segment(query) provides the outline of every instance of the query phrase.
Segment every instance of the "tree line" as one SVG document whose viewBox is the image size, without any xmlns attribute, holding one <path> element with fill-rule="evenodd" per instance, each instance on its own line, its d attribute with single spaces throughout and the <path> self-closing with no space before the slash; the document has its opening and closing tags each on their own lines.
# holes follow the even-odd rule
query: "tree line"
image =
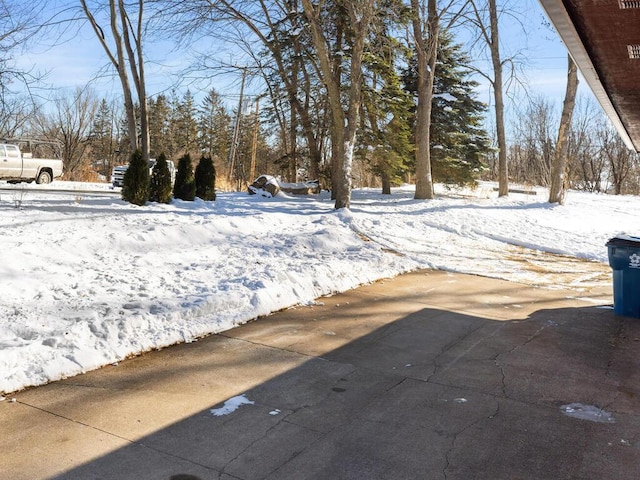
<svg viewBox="0 0 640 480">
<path fill-rule="evenodd" d="M 492 0 L 324 0 L 316 3 L 309 0 L 225 0 L 184 2 L 179 0 L 106 0 L 99 2 L 60 2 L 61 10 L 45 23 L 25 17 L 25 24 L 38 32 L 48 25 L 65 24 L 68 31 L 85 22 L 92 30 L 121 85 L 122 95 L 116 103 L 91 99 L 87 89 L 57 100 L 53 113 L 11 112 L 10 102 L 4 103 L 0 126 L 6 138 L 25 132 L 56 138 L 60 142 L 68 178 L 81 178 L 94 170 L 103 176 L 139 149 L 145 161 L 163 153 L 174 160 L 185 154 L 211 156 L 231 188 L 239 188 L 256 173 L 276 174 L 288 181 L 319 179 L 332 193 L 336 208 L 348 208 L 353 185 L 376 184 L 389 194 L 391 186 L 407 180 L 416 184 L 415 199 L 434 198 L 433 182 L 472 184 L 479 178 L 498 179 L 500 196 L 508 194 L 508 181 L 559 185 L 560 190 L 570 187 L 604 189 L 609 176 L 615 192 L 629 191 L 635 178 L 635 154 L 630 152 L 624 167 L 611 130 L 596 133 L 580 131 L 580 114 L 571 122 L 572 108 L 565 107 L 559 119 L 537 118 L 535 99 L 507 140 L 504 92 L 515 62 L 500 42 L 500 22 L 515 11 L 513 2 Z M 146 85 L 146 53 L 158 38 L 187 52 L 203 45 L 226 45 L 242 53 L 243 66 L 225 64 L 206 49 L 198 59 L 201 75 L 239 67 L 245 76 L 260 80 L 263 92 L 250 98 L 251 110 L 240 101 L 235 111 L 213 90 L 196 102 L 191 91 L 148 96 Z M 491 84 L 493 95 L 492 121 L 486 123 L 487 107 L 476 99 L 473 75 L 481 75 Z M 474 39 L 463 46 L 456 42 L 456 33 L 464 29 Z M 469 54 L 487 59 L 485 70 L 469 60 Z M 494 126 L 489 134 L 483 127 L 492 122 Z M 10 63 L 10 48 L 3 53 Z M 4 6 L 18 0 L 2 0 Z"/>
<path fill-rule="evenodd" d="M 566 184 L 572 189 L 591 192 L 640 195 L 640 157 L 634 152 L 628 149 L 592 96 L 581 96 L 577 101 L 576 108 L 568 134 L 567 147 Z M 521 120 L 512 125 L 513 136 L 509 146 L 509 176 L 515 182 L 531 185 L 551 186 L 552 173 L 553 160 L 557 150 L 557 135 L 560 119 L 556 106 L 544 97 L 533 97 L 523 104 L 518 116 Z M 490 170 L 493 164 L 496 160 L 491 160 Z"/>
</svg>

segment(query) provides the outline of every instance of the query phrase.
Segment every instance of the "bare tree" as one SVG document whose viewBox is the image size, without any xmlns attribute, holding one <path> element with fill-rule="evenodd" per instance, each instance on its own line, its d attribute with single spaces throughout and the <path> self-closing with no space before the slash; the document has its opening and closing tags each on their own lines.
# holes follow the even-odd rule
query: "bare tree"
<svg viewBox="0 0 640 480">
<path fill-rule="evenodd" d="M 45 2 L 37 0 L 26 2 L 19 0 L 0 0 L 0 100 L 4 100 L 5 94 L 10 91 L 10 85 L 14 83 L 20 83 L 27 86 L 38 79 L 32 72 L 16 67 L 14 60 L 14 54 L 32 39 L 41 28 L 43 21 L 40 17 Z"/>
<path fill-rule="evenodd" d="M 504 66 L 507 61 L 501 58 L 498 10 L 496 0 L 470 0 L 473 14 L 470 19 L 482 40 L 489 49 L 493 74 L 492 76 L 480 70 L 477 71 L 488 80 L 493 87 L 496 125 L 496 132 L 498 147 L 498 168 L 499 196 L 508 196 L 508 173 L 507 150 L 504 111 L 504 87 L 503 72 Z"/>
<path fill-rule="evenodd" d="M 14 55 L 26 46 L 29 42 L 36 39 L 36 34 L 40 31 L 43 21 L 40 17 L 45 2 L 37 0 L 26 2 L 19 0 L 0 0 L 0 136 L 10 138 L 21 135 L 29 116 L 34 114 L 35 107 L 33 99 L 29 98 L 28 92 L 32 85 L 41 79 L 41 76 L 32 69 L 19 68 L 14 60 Z M 27 93 L 17 91 L 26 89 Z"/>
<path fill-rule="evenodd" d="M 628 149 L 618 134 L 610 124 L 599 131 L 599 135 L 601 146 L 601 151 L 608 164 L 610 179 L 614 194 L 619 195 L 625 193 L 625 189 L 638 161 L 638 154 Z"/>
<path fill-rule="evenodd" d="M 575 105 L 578 82 L 577 68 L 571 56 L 567 54 L 568 62 L 567 84 L 558 134 L 551 175 L 551 183 L 549 197 L 549 203 L 556 203 L 563 204 L 566 192 L 566 186 L 565 175 L 568 162 L 569 147 L 568 143 L 572 119 L 573 112 Z"/>
<path fill-rule="evenodd" d="M 550 182 L 552 162 L 555 150 L 554 132 L 557 132 L 556 116 L 553 103 L 547 98 L 543 96 L 537 96 L 529 99 L 524 108 L 519 110 L 514 123 L 514 140 L 511 145 L 509 159 L 509 176 L 516 181 L 548 186 Z"/>
<path fill-rule="evenodd" d="M 143 51 L 144 15 L 144 0 L 139 0 L 127 3 L 123 0 L 109 0 L 109 7 L 108 16 L 112 36 L 110 45 L 94 11 L 89 8 L 86 0 L 80 0 L 83 10 L 111 63 L 117 71 L 123 92 L 130 142 L 132 151 L 138 148 L 142 150 L 143 159 L 149 160 L 149 137 L 148 114 Z M 134 85 L 140 114 L 139 122 L 137 121 L 131 81 Z M 130 18 L 135 14 L 135 22 Z"/>
<path fill-rule="evenodd" d="M 16 138 L 22 135 L 26 127 L 27 129 L 30 120 L 35 114 L 35 106 L 29 98 L 19 95 L 11 95 L 5 94 L 0 101 L 0 137 L 7 138 Z"/>
<path fill-rule="evenodd" d="M 345 52 L 332 52 L 325 33 L 327 29 L 322 20 L 322 7 L 325 2 L 314 3 L 310 0 L 302 0 L 304 11 L 310 26 L 314 45 L 319 63 L 322 80 L 326 88 L 332 120 L 330 129 L 332 148 L 332 163 L 334 167 L 333 184 L 335 195 L 335 209 L 350 208 L 352 182 L 351 171 L 362 98 L 362 61 L 367 37 L 374 11 L 375 0 L 356 0 L 344 3 L 343 7 L 348 15 L 352 35 L 349 56 L 342 54 Z M 347 62 L 344 68 L 348 70 L 349 84 L 345 100 L 346 110 L 342 101 L 343 82 L 340 74 L 343 67 L 343 62 Z"/>
<path fill-rule="evenodd" d="M 598 146 L 599 130 L 607 127 L 603 112 L 593 96 L 582 96 L 577 100 L 572 122 L 571 134 L 569 144 L 569 161 L 568 174 L 571 188 L 592 192 L 603 192 L 603 182 L 607 179 L 605 173 L 607 163 Z"/>
<path fill-rule="evenodd" d="M 241 69 L 251 68 L 250 73 L 261 75 L 265 81 L 269 95 L 276 95 L 270 100 L 279 113 L 287 112 L 285 116 L 280 116 L 278 125 L 282 131 L 279 136 L 283 141 L 283 159 L 287 160 L 286 176 L 294 180 L 301 157 L 297 139 L 299 130 L 305 140 L 309 158 L 309 175 L 313 178 L 318 178 L 322 155 L 322 145 L 324 133 L 318 124 L 314 109 L 318 102 L 310 97 L 317 84 L 317 66 L 314 55 L 310 50 L 310 32 L 305 28 L 306 20 L 300 6 L 300 0 L 259 0 L 252 2 L 241 0 L 225 0 L 194 2 L 185 2 L 181 0 L 160 0 L 164 12 L 159 15 L 164 33 L 168 28 L 186 44 L 205 35 L 216 38 L 219 42 L 232 44 L 235 50 L 240 49 L 252 65 L 245 64 Z M 211 61 L 216 64 L 217 70 L 214 74 L 238 68 L 237 60 L 230 66 L 218 58 L 211 59 L 207 52 L 195 68 L 207 70 L 207 75 L 211 75 Z M 283 135 L 289 136 L 285 142 Z"/>
<path fill-rule="evenodd" d="M 54 100 L 54 111 L 50 114 L 40 114 L 36 132 L 39 137 L 55 143 L 61 146 L 65 177 L 69 180 L 87 180 L 91 175 L 91 159 L 88 154 L 91 142 L 90 137 L 93 120 L 99 104 L 94 94 L 89 90 L 77 88 L 71 96 L 60 91 Z"/>
</svg>

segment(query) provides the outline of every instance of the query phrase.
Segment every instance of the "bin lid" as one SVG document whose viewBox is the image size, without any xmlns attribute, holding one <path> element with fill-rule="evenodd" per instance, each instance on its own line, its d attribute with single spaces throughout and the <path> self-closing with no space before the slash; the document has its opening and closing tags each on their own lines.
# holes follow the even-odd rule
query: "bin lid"
<svg viewBox="0 0 640 480">
<path fill-rule="evenodd" d="M 606 246 L 624 246 L 629 247 L 640 248 L 640 237 L 636 236 L 622 234 L 612 238 L 607 242 Z"/>
</svg>

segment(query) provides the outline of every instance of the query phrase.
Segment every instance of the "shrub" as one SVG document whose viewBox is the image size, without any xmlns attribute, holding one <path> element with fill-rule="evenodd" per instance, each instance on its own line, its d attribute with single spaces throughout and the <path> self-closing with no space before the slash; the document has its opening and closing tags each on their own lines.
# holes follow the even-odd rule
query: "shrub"
<svg viewBox="0 0 640 480">
<path fill-rule="evenodd" d="M 187 201 L 193 201 L 195 198 L 195 182 L 192 162 L 189 154 L 186 154 L 179 159 L 175 182 L 173 192 L 175 198 Z"/>
<path fill-rule="evenodd" d="M 144 205 L 149 198 L 149 173 L 148 164 L 143 160 L 142 153 L 138 148 L 132 155 L 123 179 L 123 185 L 121 195 L 122 199 L 131 203 L 138 205 Z"/>
<path fill-rule="evenodd" d="M 214 201 L 216 198 L 215 187 L 216 173 L 214 164 L 212 158 L 207 156 L 202 156 L 195 170 L 195 174 L 196 196 L 205 201 Z"/>
<path fill-rule="evenodd" d="M 153 202 L 166 203 L 166 204 L 171 203 L 172 197 L 172 190 L 173 186 L 171 182 L 171 174 L 167 164 L 166 156 L 162 153 L 158 157 L 151 174 L 149 200 Z"/>
</svg>

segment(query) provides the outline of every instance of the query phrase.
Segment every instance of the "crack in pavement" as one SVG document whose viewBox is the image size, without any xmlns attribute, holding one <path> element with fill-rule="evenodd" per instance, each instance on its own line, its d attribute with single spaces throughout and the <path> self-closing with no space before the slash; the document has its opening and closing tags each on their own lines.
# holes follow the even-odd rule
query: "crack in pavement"
<svg viewBox="0 0 640 480">
<path fill-rule="evenodd" d="M 218 470 L 214 468 L 162 449 L 150 446 L 140 441 L 130 439 L 87 423 L 68 417 L 28 403 L 23 401 L 15 401 L 18 403 L 29 408 L 37 410 L 41 412 L 86 428 L 96 431 L 113 438 L 121 440 L 132 446 L 138 446 L 172 458 L 174 458 L 184 462 L 219 474 Z"/>
<path fill-rule="evenodd" d="M 491 334 L 482 337 L 473 343 L 453 359 L 445 364 L 441 365 L 437 363 L 438 359 L 450 350 L 462 342 L 467 338 L 485 326 L 480 326 L 461 337 L 456 341 L 450 343 L 442 352 L 435 356 L 433 360 L 436 364 L 436 371 L 426 381 L 430 381 L 433 376 L 437 374 L 439 375 L 447 371 L 451 367 L 455 365 L 459 360 L 468 354 L 479 345 L 492 337 L 496 336 L 507 324 L 502 322 Z M 438 366 L 442 366 L 442 369 L 438 370 Z"/>
<path fill-rule="evenodd" d="M 448 478 L 447 471 L 451 465 L 450 455 L 454 451 L 457 440 L 462 435 L 468 430 L 475 426 L 481 422 L 486 420 L 495 418 L 499 414 L 500 410 L 500 404 L 498 399 L 494 397 L 496 403 L 496 407 L 493 413 L 487 417 L 482 417 L 475 420 L 463 427 L 457 432 L 453 432 L 453 437 L 450 446 L 445 455 L 445 465 L 442 472 L 445 480 Z"/>
</svg>

